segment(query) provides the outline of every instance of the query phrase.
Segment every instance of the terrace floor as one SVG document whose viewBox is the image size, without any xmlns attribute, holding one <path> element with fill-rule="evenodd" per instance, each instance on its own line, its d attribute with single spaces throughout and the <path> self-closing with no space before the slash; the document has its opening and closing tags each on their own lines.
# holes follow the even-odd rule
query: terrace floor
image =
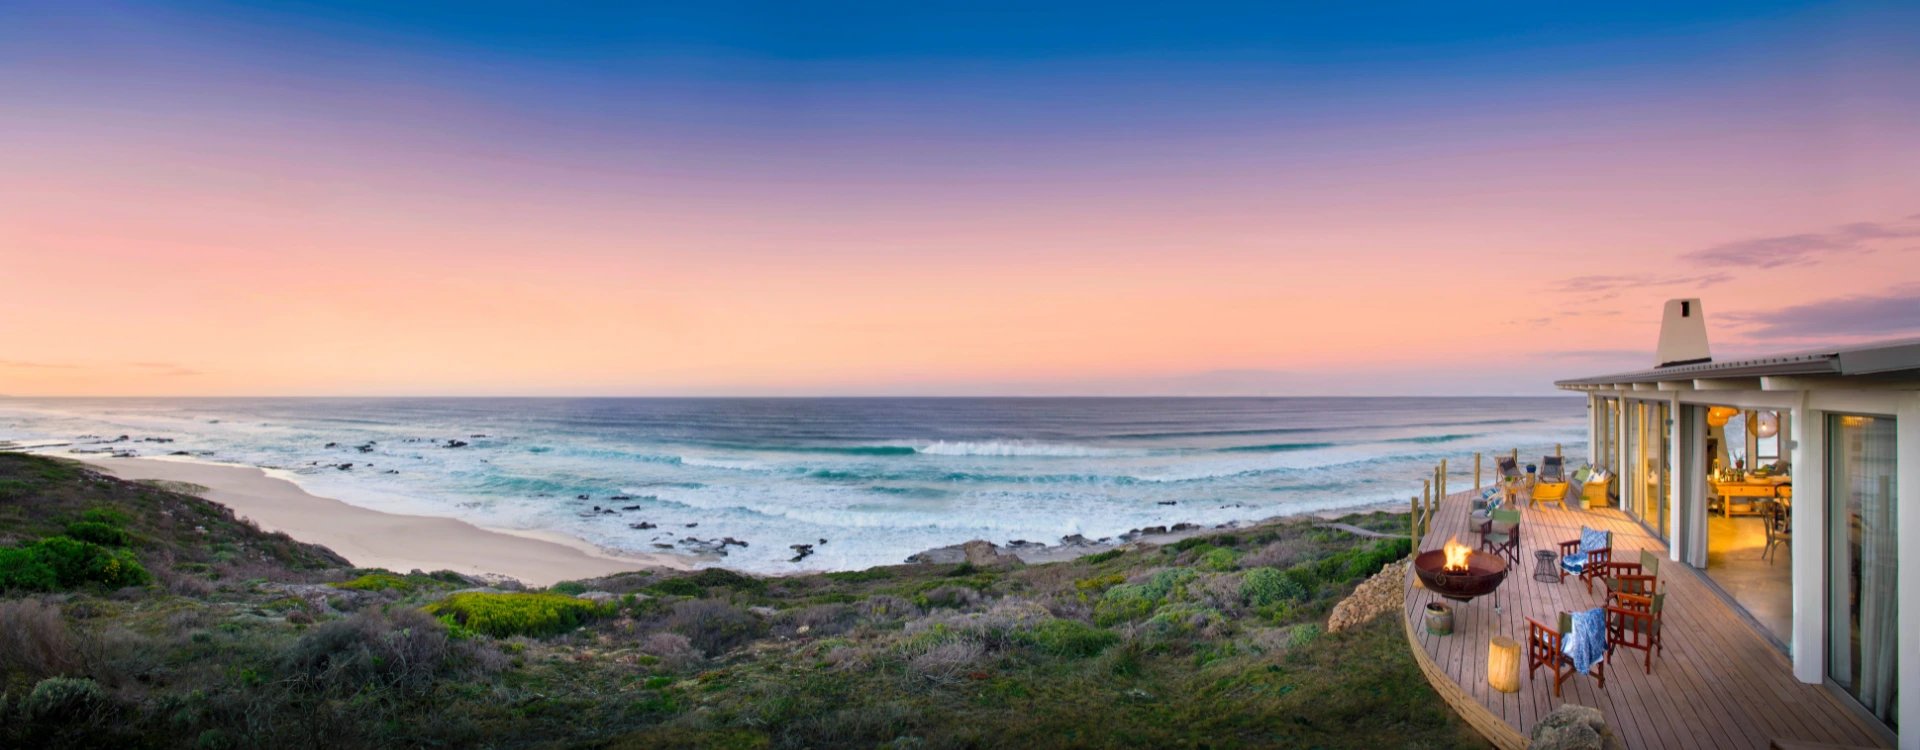
<svg viewBox="0 0 1920 750">
<path fill-rule="evenodd" d="M 1626 748 L 1766 748 L 1775 739 L 1874 747 L 1888 744 L 1825 686 L 1796 682 L 1788 659 L 1703 580 L 1701 572 L 1666 558 L 1666 546 L 1617 509 L 1569 510 L 1530 507 L 1523 510 L 1521 564 L 1513 565 L 1499 591 L 1499 612 L 1488 596 L 1464 604 L 1453 602 L 1454 632 L 1444 637 L 1426 633 L 1423 607 L 1441 598 L 1420 586 L 1410 570 L 1403 623 L 1422 671 L 1457 712 L 1499 748 L 1523 748 L 1532 725 L 1563 702 L 1597 707 Z M 1580 526 L 1613 530 L 1615 560 L 1636 560 L 1641 549 L 1661 555 L 1661 588 L 1668 593 L 1664 614 L 1665 650 L 1654 659 L 1652 675 L 1643 672 L 1644 653 L 1622 648 L 1608 664 L 1604 690 L 1588 675 L 1574 675 L 1563 684 L 1564 697 L 1553 697 L 1551 675 L 1544 669 L 1529 677 L 1524 664 L 1525 617 L 1552 623 L 1560 612 L 1601 606 L 1604 589 L 1597 580 L 1593 594 L 1571 575 L 1564 584 L 1535 581 L 1533 552 L 1579 536 Z M 1471 491 L 1444 498 L 1419 549 L 1436 549 L 1451 536 L 1476 549 L 1480 541 L 1468 522 Z M 1512 695 L 1492 690 L 1486 676 L 1489 641 L 1496 634 L 1523 643 L 1520 690 Z"/>
</svg>

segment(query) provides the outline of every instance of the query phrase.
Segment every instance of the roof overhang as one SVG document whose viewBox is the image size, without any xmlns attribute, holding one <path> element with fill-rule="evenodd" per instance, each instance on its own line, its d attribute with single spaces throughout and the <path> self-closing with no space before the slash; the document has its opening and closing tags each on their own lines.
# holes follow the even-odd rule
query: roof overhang
<svg viewBox="0 0 1920 750">
<path fill-rule="evenodd" d="M 1555 385 L 1564 390 L 1588 391 L 1603 390 L 1776 390 L 1786 384 L 1819 384 L 1823 387 L 1920 388 L 1920 339 L 1902 340 L 1790 353 L 1738 360 L 1673 365 L 1644 370 L 1556 381 Z"/>
</svg>

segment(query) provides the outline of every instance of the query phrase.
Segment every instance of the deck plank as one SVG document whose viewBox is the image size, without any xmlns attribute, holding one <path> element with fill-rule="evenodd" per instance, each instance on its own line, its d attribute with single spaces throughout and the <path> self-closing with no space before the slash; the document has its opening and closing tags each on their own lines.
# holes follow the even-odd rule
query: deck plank
<svg viewBox="0 0 1920 750">
<path fill-rule="evenodd" d="M 1424 606 L 1440 597 L 1410 583 L 1405 612 L 1410 644 L 1416 644 L 1436 671 L 1428 673 L 1445 695 L 1476 703 L 1477 718 L 1513 730 L 1488 735 L 1497 745 L 1510 746 L 1562 702 L 1598 707 L 1625 746 L 1637 748 L 1766 748 L 1776 741 L 1886 747 L 1887 742 L 1823 687 L 1797 682 L 1787 659 L 1703 580 L 1701 572 L 1667 557 L 1667 546 L 1621 509 L 1523 508 L 1521 562 L 1513 566 L 1501 588 L 1499 610 L 1487 597 L 1467 603 L 1448 602 L 1455 612 L 1455 634 L 1435 637 L 1424 630 Z M 1616 559 L 1635 560 L 1642 549 L 1661 555 L 1661 586 L 1668 596 L 1664 622 L 1665 648 L 1647 675 L 1642 653 L 1623 649 L 1608 665 L 1605 689 L 1589 676 L 1575 676 L 1564 683 L 1564 698 L 1554 699 L 1547 673 L 1529 676 L 1523 666 L 1520 693 L 1506 695 L 1490 688 L 1486 674 L 1487 643 L 1496 634 L 1524 642 L 1526 617 L 1552 622 L 1560 611 L 1600 607 L 1605 592 L 1597 586 L 1591 593 L 1574 577 L 1561 584 L 1532 580 L 1532 552 L 1577 537 L 1582 525 L 1614 532 Z M 1467 527 L 1471 490 L 1445 497 L 1419 549 L 1437 549 L 1450 537 L 1477 548 L 1478 535 Z"/>
</svg>

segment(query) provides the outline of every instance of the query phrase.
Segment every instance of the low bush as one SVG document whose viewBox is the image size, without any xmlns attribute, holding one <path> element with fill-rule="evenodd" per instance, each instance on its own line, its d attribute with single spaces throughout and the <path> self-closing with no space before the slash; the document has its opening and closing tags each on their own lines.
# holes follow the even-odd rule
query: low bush
<svg viewBox="0 0 1920 750">
<path fill-rule="evenodd" d="M 1308 592 L 1297 581 L 1278 569 L 1263 566 L 1247 572 L 1242 579 L 1241 594 L 1248 605 L 1258 609 L 1304 598 Z"/>
<path fill-rule="evenodd" d="M 828 579 L 838 582 L 851 583 L 867 582 L 890 579 L 894 575 L 889 571 L 878 567 L 873 569 L 829 572 L 823 575 Z"/>
<path fill-rule="evenodd" d="M 1117 558 L 1126 553 L 1124 549 L 1114 549 L 1088 555 L 1081 559 L 1090 564 L 1097 564 L 1109 561 Z"/>
<path fill-rule="evenodd" d="M 9 678 L 21 678 L 31 682 L 70 672 L 79 666 L 80 659 L 71 630 L 57 607 L 32 599 L 0 600 L 0 691 L 7 690 Z"/>
<path fill-rule="evenodd" d="M 546 592 L 483 593 L 473 592 L 452 595 L 426 606 L 427 612 L 472 631 L 500 638 L 522 635 L 537 637 L 565 632 L 611 612 L 611 607 L 561 594 Z"/>
<path fill-rule="evenodd" d="M 126 547 L 130 542 L 130 537 L 125 531 L 113 525 L 96 521 L 77 521 L 67 525 L 65 529 L 66 536 L 82 541 L 110 547 Z"/>
<path fill-rule="evenodd" d="M 563 581 L 550 586 L 549 590 L 553 592 L 572 596 L 576 596 L 589 590 L 585 584 L 575 581 Z"/>
<path fill-rule="evenodd" d="M 403 594 L 412 593 L 420 588 L 420 583 L 407 577 L 383 571 L 376 571 L 345 581 L 329 584 L 335 588 L 359 591 L 377 592 L 382 591 L 395 591 Z"/>
<path fill-rule="evenodd" d="M 1115 573 L 1107 575 L 1097 576 L 1074 580 L 1074 586 L 1077 591 L 1086 592 L 1097 592 L 1102 591 L 1124 582 L 1126 577 L 1122 574 Z"/>
<path fill-rule="evenodd" d="M 697 648 L 709 656 L 717 656 L 764 635 L 766 627 L 759 618 L 724 601 L 709 599 L 681 601 L 675 604 L 665 623 L 667 630 L 684 636 Z"/>
<path fill-rule="evenodd" d="M 1225 572 L 1235 570 L 1241 553 L 1235 549 L 1227 548 L 1215 548 L 1205 552 L 1197 562 L 1197 566 L 1204 570 L 1219 572 Z"/>
<path fill-rule="evenodd" d="M 1117 635 L 1106 629 L 1098 628 L 1076 620 L 1052 619 L 1019 634 L 1018 639 L 1042 652 L 1050 655 L 1074 658 L 1095 656 L 1119 640 Z"/>
<path fill-rule="evenodd" d="M 701 595 L 705 592 L 700 585 L 687 578 L 675 578 L 656 582 L 647 586 L 645 590 L 657 595 L 686 596 L 696 597 Z"/>
<path fill-rule="evenodd" d="M 428 689 L 451 655 L 450 637 L 442 623 L 417 610 L 399 609 L 390 615 L 370 610 L 315 627 L 290 647 L 283 660 L 289 672 L 302 684 L 313 689 L 351 694 L 371 688 L 418 692 Z"/>
<path fill-rule="evenodd" d="M 0 549 L 0 589 L 49 591 L 69 589 L 91 584 L 114 588 L 144 584 L 152 578 L 131 552 L 64 536 L 52 536 L 18 547 Z"/>
<path fill-rule="evenodd" d="M 92 679 L 71 677 L 49 677 L 38 682 L 20 704 L 20 712 L 30 720 L 44 722 L 84 722 L 89 720 L 101 709 L 107 706 L 109 699 L 105 691 Z"/>
<path fill-rule="evenodd" d="M 735 591 L 758 593 L 765 591 L 767 584 L 766 580 L 719 568 L 707 568 L 685 579 L 705 589 L 723 588 Z"/>
</svg>

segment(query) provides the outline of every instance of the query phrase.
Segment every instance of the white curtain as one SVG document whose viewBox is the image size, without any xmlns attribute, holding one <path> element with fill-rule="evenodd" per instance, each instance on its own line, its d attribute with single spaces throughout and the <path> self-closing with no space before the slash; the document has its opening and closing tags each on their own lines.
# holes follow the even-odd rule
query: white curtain
<svg viewBox="0 0 1920 750">
<path fill-rule="evenodd" d="M 1860 701 L 1881 719 L 1891 722 L 1895 714 L 1898 625 L 1896 576 L 1898 555 L 1895 521 L 1895 421 L 1879 417 L 1858 428 L 1864 431 L 1860 455 L 1850 468 L 1849 487 L 1857 500 L 1860 528 L 1860 621 L 1860 665 L 1856 693 Z"/>
</svg>

